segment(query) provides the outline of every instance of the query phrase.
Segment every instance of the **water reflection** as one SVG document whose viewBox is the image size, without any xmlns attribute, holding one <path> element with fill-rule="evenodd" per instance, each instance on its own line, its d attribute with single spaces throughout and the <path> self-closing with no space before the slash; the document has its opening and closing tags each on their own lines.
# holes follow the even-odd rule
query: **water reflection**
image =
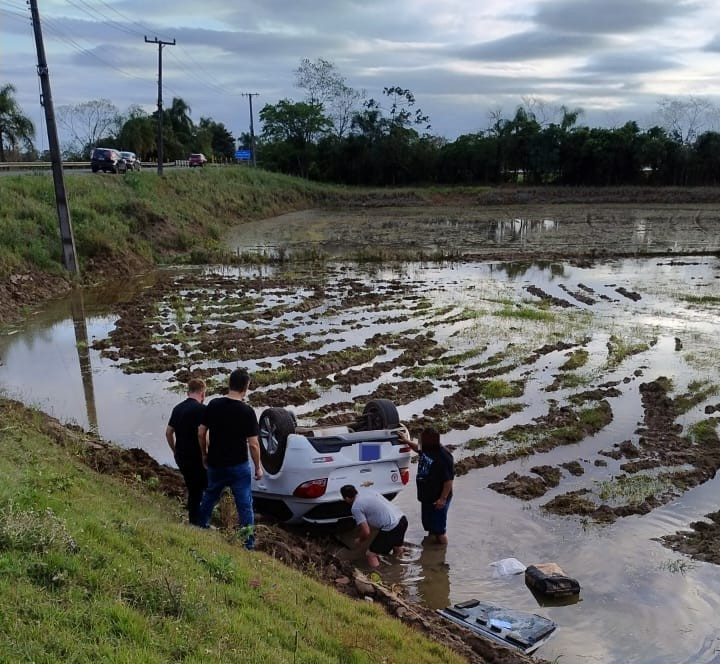
<svg viewBox="0 0 720 664">
<path fill-rule="evenodd" d="M 509 220 L 498 220 L 495 225 L 489 227 L 490 234 L 490 238 L 499 244 L 524 244 L 529 237 L 535 234 L 549 232 L 557 230 L 559 226 L 558 220 L 550 219 L 538 219 L 517 218 Z"/>
<path fill-rule="evenodd" d="M 94 389 L 93 376 L 84 304 L 82 289 L 76 289 L 72 291 L 70 302 L 74 328 L 76 345 L 80 368 L 80 374 L 82 381 L 87 420 L 90 431 L 97 434 L 99 431 Z"/>
<path fill-rule="evenodd" d="M 433 537 L 425 537 L 422 542 L 422 552 L 418 561 L 421 571 L 417 584 L 417 592 L 419 596 L 429 607 L 442 608 L 450 605 L 450 567 L 446 561 L 447 551 L 447 546 L 438 544 Z"/>
</svg>

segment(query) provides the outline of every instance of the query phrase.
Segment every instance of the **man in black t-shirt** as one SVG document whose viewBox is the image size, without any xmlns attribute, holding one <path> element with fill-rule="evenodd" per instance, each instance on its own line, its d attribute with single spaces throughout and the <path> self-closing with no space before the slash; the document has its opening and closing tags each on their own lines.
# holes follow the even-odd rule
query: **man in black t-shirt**
<svg viewBox="0 0 720 664">
<path fill-rule="evenodd" d="M 447 516 L 453 493 L 453 486 L 455 474 L 452 454 L 440 444 L 439 434 L 436 430 L 427 428 L 421 432 L 418 444 L 414 443 L 404 430 L 398 433 L 398 437 L 419 454 L 418 465 L 416 476 L 417 498 L 421 505 L 421 515 L 423 528 L 441 544 L 448 544 L 447 527 Z"/>
<path fill-rule="evenodd" d="M 214 398 L 206 407 L 198 433 L 203 460 L 208 472 L 208 485 L 203 495 L 200 507 L 199 523 L 200 527 L 208 527 L 211 514 L 225 487 L 229 487 L 233 494 L 238 514 L 239 527 L 247 549 L 254 549 L 254 518 L 251 488 L 252 476 L 249 461 L 250 457 L 254 466 L 254 476 L 257 481 L 264 476 L 260 462 L 259 429 L 257 417 L 253 409 L 243 402 L 249 386 L 250 377 L 246 369 L 236 369 L 230 374 L 228 396 Z"/>
<path fill-rule="evenodd" d="M 187 490 L 187 507 L 190 524 L 198 525 L 199 507 L 203 492 L 207 485 L 207 477 L 198 440 L 198 431 L 205 407 L 203 403 L 205 396 L 205 383 L 200 379 L 193 378 L 188 382 L 187 393 L 187 398 L 173 408 L 165 433 L 168 444 L 173 452 L 176 463 L 183 476 Z"/>
</svg>

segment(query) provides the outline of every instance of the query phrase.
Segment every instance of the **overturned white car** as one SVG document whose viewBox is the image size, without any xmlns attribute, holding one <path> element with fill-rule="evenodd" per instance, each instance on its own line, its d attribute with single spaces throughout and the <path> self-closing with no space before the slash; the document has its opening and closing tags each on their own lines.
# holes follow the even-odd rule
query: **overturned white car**
<svg viewBox="0 0 720 664">
<path fill-rule="evenodd" d="M 349 506 L 341 499 L 340 488 L 346 484 L 354 484 L 357 488 L 370 487 L 391 500 L 408 483 L 411 449 L 400 441 L 396 432 L 402 428 L 395 405 L 387 399 L 376 399 L 367 403 L 362 414 L 346 427 L 298 427 L 293 413 L 283 408 L 267 408 L 260 416 L 260 445 L 264 477 L 260 480 L 253 480 L 253 499 L 255 511 L 289 523 L 333 524 L 351 517 Z"/>
</svg>

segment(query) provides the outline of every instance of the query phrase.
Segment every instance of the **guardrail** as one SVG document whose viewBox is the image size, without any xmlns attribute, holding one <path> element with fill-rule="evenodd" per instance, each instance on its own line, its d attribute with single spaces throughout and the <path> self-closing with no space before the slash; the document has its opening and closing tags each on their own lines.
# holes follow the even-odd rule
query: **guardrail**
<svg viewBox="0 0 720 664">
<path fill-rule="evenodd" d="M 0 170 L 13 170 L 50 169 L 52 166 L 52 162 L 40 161 L 35 161 L 31 162 L 0 162 Z M 62 162 L 63 168 L 68 170 L 79 169 L 89 169 L 91 166 L 90 160 L 85 162 Z M 187 166 L 187 161 L 164 162 L 163 167 L 177 167 Z M 142 168 L 157 168 L 157 162 L 141 162 Z"/>
</svg>

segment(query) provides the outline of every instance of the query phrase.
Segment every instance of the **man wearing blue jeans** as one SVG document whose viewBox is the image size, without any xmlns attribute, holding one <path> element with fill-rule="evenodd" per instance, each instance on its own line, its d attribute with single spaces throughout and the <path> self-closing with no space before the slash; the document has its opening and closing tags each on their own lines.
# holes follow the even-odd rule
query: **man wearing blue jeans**
<svg viewBox="0 0 720 664">
<path fill-rule="evenodd" d="M 254 549 L 254 517 L 251 488 L 252 477 L 249 459 L 253 461 L 255 479 L 260 480 L 263 474 L 260 460 L 259 429 L 257 418 L 253 409 L 243 402 L 249 387 L 250 377 L 246 369 L 236 369 L 230 375 L 227 396 L 215 398 L 207 404 L 198 432 L 198 436 L 204 464 L 207 468 L 208 484 L 200 504 L 198 525 L 207 528 L 213 510 L 219 501 L 225 487 L 230 487 L 237 508 L 239 525 L 247 549 Z"/>
</svg>

